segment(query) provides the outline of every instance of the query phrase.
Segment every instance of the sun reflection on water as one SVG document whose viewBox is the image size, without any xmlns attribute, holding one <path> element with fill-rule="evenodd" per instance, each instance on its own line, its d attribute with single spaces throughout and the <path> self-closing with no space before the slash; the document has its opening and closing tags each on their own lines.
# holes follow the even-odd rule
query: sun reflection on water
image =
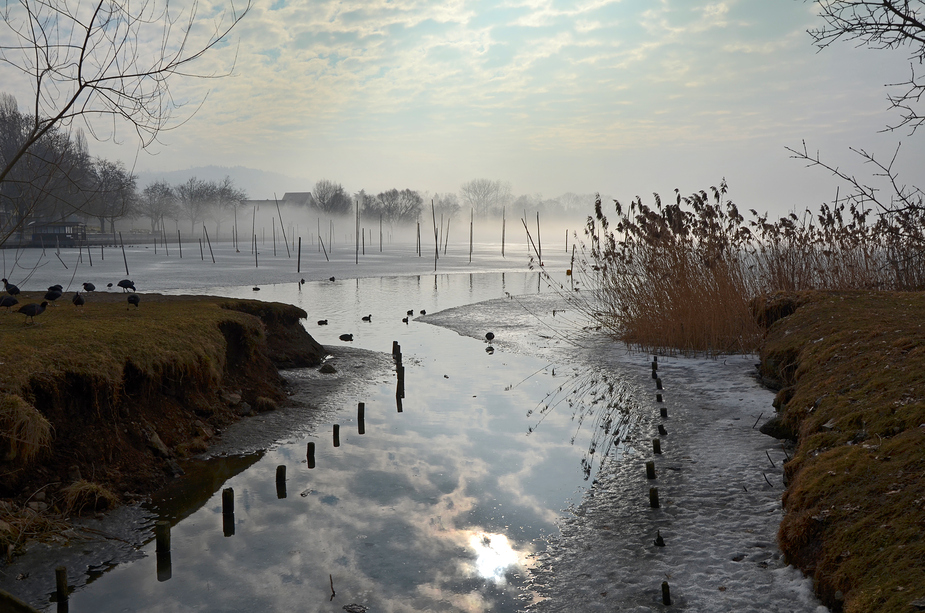
<svg viewBox="0 0 925 613">
<path fill-rule="evenodd" d="M 476 559 L 474 563 L 474 571 L 479 577 L 493 582 L 497 584 L 502 584 L 506 582 L 505 573 L 510 567 L 521 564 L 521 554 L 513 549 L 506 535 L 483 532 L 476 532 L 469 536 L 469 544 L 476 554 Z"/>
</svg>

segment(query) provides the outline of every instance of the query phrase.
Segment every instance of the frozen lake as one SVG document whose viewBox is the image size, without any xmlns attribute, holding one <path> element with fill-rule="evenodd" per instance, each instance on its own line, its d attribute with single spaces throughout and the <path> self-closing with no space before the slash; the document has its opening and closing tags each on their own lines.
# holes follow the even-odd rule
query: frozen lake
<svg viewBox="0 0 925 613">
<path fill-rule="evenodd" d="M 407 244 L 364 256 L 343 248 L 326 257 L 303 246 L 302 261 L 284 254 L 236 252 L 227 244 L 214 245 L 215 265 L 207 251 L 155 253 L 152 246 L 105 250 L 105 261 L 62 251 L 62 263 L 51 253 L 25 252 L 12 272 L 7 252 L 6 275 L 25 290 L 92 281 L 99 287 L 125 277 L 126 260 L 139 292 L 196 293 L 287 302 L 308 311 L 307 329 L 333 352 L 340 375 L 357 381 L 321 398 L 311 392 L 319 375 L 312 370 L 289 371 L 294 402 L 319 406 L 311 417 L 291 424 L 291 433 L 266 449 L 216 457 L 188 469 L 188 476 L 144 507 L 124 510 L 93 526 L 115 537 L 62 549 L 34 548 L 30 579 L 13 580 L 30 556 L 8 568 L 0 586 L 53 611 L 54 565 L 67 564 L 72 586 L 69 611 L 201 611 L 340 610 L 358 603 L 373 611 L 662 611 L 659 584 L 671 580 L 677 609 L 696 611 L 818 611 L 809 581 L 781 561 L 774 542 L 780 497 L 780 449 L 750 426 L 774 397 L 749 378 L 749 357 L 721 361 L 662 358 L 670 420 L 664 456 L 657 458 L 665 510 L 647 509 L 648 484 L 640 463 L 650 456 L 657 415 L 647 357 L 580 330 L 582 323 L 528 267 L 525 246 L 500 257 L 500 244 L 478 244 L 470 264 L 467 245 L 450 249 L 436 264 Z M 406 371 L 406 395 L 398 407 L 392 367 L 364 368 L 337 337 L 352 332 L 352 347 L 387 353 L 399 341 Z M 562 281 L 570 258 L 561 244 L 544 248 L 545 267 Z M 152 526 L 160 518 L 172 523 L 170 557 L 155 555 Z M 221 489 L 231 487 L 236 494 L 233 521 L 222 515 Z M 284 492 L 275 484 L 278 466 L 287 467 Z M 308 468 L 305 446 L 315 443 L 316 465 Z M 668 548 L 653 547 L 656 529 L 666 536 Z M 332 425 L 339 425 L 340 446 L 333 446 Z M 361 434 L 357 405 L 366 405 Z M 484 332 L 496 333 L 489 352 Z M 623 443 L 610 447 L 615 432 Z"/>
</svg>

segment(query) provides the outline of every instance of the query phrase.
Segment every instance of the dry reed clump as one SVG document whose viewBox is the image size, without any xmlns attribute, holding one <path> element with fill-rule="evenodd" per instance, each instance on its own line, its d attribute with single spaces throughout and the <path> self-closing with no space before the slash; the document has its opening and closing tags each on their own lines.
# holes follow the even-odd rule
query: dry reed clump
<svg viewBox="0 0 925 613">
<path fill-rule="evenodd" d="M 119 498 L 108 489 L 102 485 L 81 479 L 62 489 L 66 515 L 79 515 L 86 511 L 91 512 L 98 512 L 114 508 L 119 505 Z"/>
<path fill-rule="evenodd" d="M 47 449 L 52 437 L 52 427 L 48 420 L 37 410 L 19 396 L 14 394 L 8 394 L 0 398 L 0 439 L 4 440 L 5 453 L 5 460 L 22 465 L 29 464 L 42 450 Z"/>
<path fill-rule="evenodd" d="M 763 335 L 749 304 L 757 298 L 778 291 L 876 289 L 912 292 L 925 288 L 925 211 L 912 210 L 879 215 L 872 221 L 871 210 L 852 204 L 822 205 L 817 213 L 789 214 L 774 222 L 752 210 L 748 221 L 727 197 L 726 182 L 683 198 L 676 189 L 675 203 L 664 205 L 657 193 L 652 208 L 636 197 L 627 208 L 615 201 L 616 222 L 612 229 L 598 197 L 594 215 L 589 217 L 585 233 L 587 242 L 573 266 L 569 289 L 558 285 L 569 296 L 572 307 L 585 313 L 599 326 L 637 348 L 648 350 L 719 353 L 755 350 Z"/>
</svg>

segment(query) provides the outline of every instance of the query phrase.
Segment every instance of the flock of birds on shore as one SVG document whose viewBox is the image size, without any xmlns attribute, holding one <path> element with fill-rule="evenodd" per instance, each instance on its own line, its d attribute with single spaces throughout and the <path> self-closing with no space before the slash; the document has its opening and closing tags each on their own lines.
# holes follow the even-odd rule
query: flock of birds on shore
<svg viewBox="0 0 925 613">
<path fill-rule="evenodd" d="M 35 323 L 35 317 L 40 315 L 50 306 L 57 306 L 56 301 L 63 296 L 64 289 L 62 285 L 56 284 L 48 288 L 41 303 L 29 303 L 21 306 L 15 311 L 25 316 L 24 324 Z M 6 308 L 8 313 L 12 311 L 12 307 L 20 303 L 17 296 L 21 294 L 21 289 L 3 277 L 2 282 L 6 295 L 0 297 L 0 307 Z M 133 306 L 137 309 L 140 303 L 140 299 L 136 292 L 134 282 L 128 279 L 124 279 L 115 284 L 126 292 L 132 291 L 127 298 L 127 309 Z M 75 307 L 82 309 L 86 303 L 86 297 L 77 290 L 71 300 Z M 88 294 L 96 290 L 96 286 L 90 282 L 82 283 L 84 293 Z M 106 288 L 112 288 L 114 284 L 108 283 Z"/>
<path fill-rule="evenodd" d="M 42 303 L 30 303 L 22 305 L 17 311 L 25 316 L 24 324 L 35 323 L 35 317 L 41 315 L 48 306 L 56 306 L 56 301 L 63 296 L 63 287 L 59 284 L 48 287 Z M 2 281 L 6 295 L 0 297 L 0 307 L 6 308 L 8 313 L 20 302 L 15 297 L 21 293 L 21 289 L 3 277 Z M 140 303 L 133 280 L 124 279 L 115 284 L 126 292 L 132 291 L 127 297 L 128 310 L 132 305 L 137 309 Z M 78 291 L 73 296 L 71 302 L 78 308 L 82 309 L 86 302 L 85 296 Z M 86 282 L 81 285 L 86 294 L 94 292 L 97 287 L 92 283 Z M 354 341 L 352 332 L 339 335 L 340 340 L 346 342 Z M 408 324 L 410 319 L 414 314 L 414 310 L 408 310 L 401 322 Z M 488 343 L 492 342 L 496 335 L 489 331 L 485 336 Z M 363 322 L 372 323 L 372 313 L 361 318 Z M 328 325 L 328 319 L 316 321 L 319 326 Z M 418 314 L 426 316 L 426 311 L 421 309 Z M 490 345 L 487 351 L 492 354 L 493 349 Z M 106 288 L 112 288 L 114 284 L 108 283 Z M 300 287 L 306 281 L 302 279 L 299 283 Z M 328 280 L 333 282 L 336 278 L 332 277 Z M 252 288 L 257 291 L 259 287 Z"/>
</svg>

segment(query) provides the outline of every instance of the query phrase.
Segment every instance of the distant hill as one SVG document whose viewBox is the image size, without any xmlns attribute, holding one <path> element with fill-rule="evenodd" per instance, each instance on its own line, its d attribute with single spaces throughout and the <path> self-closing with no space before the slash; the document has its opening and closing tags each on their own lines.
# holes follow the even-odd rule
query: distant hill
<svg viewBox="0 0 925 613">
<path fill-rule="evenodd" d="M 310 191 L 314 185 L 311 181 L 277 173 L 238 166 L 233 167 L 217 166 L 204 166 L 180 170 L 162 172 L 136 172 L 138 189 L 142 190 L 147 185 L 157 180 L 164 180 L 174 186 L 194 177 L 209 181 L 221 181 L 227 176 L 233 180 L 235 186 L 246 191 L 249 199 L 272 199 L 275 193 L 280 199 L 285 192 L 301 192 Z"/>
</svg>

